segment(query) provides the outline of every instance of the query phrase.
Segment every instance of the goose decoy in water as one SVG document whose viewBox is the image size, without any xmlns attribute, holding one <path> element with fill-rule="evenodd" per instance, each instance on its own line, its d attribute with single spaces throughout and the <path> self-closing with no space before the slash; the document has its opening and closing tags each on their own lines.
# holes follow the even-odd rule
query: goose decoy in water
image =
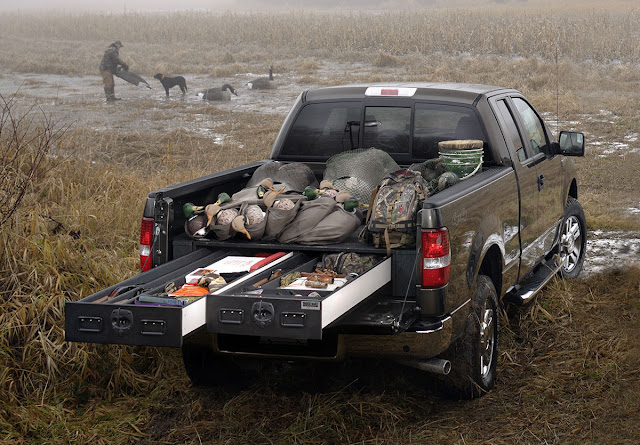
<svg viewBox="0 0 640 445">
<path fill-rule="evenodd" d="M 231 94 L 237 95 L 237 93 L 233 86 L 227 83 L 226 83 L 220 88 L 213 88 L 201 91 L 197 94 L 199 98 L 203 100 L 220 101 L 231 101 Z"/>
<path fill-rule="evenodd" d="M 275 89 L 276 86 L 273 75 L 273 66 L 269 66 L 269 77 L 261 77 L 253 80 L 247 83 L 249 89 Z"/>
</svg>

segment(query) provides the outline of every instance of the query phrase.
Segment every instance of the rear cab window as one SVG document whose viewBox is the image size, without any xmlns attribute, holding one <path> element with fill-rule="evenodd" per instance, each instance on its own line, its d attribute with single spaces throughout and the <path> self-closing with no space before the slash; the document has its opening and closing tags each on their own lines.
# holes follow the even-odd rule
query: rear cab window
<svg viewBox="0 0 640 445">
<path fill-rule="evenodd" d="M 456 104 L 417 102 L 409 100 L 400 105 L 377 105 L 382 101 L 355 101 L 313 102 L 305 105 L 297 115 L 285 140 L 280 154 L 286 159 L 309 160 L 325 160 L 334 155 L 349 150 L 359 148 L 377 148 L 390 154 L 399 164 L 408 164 L 438 157 L 438 142 L 459 139 L 477 139 L 487 142 L 484 130 L 474 108 Z M 485 161 L 491 161 L 490 156 L 485 156 Z"/>
<path fill-rule="evenodd" d="M 411 107 L 369 106 L 365 108 L 365 116 L 363 132 L 364 133 L 362 146 L 365 148 L 374 147 L 391 154 L 398 154 L 407 157 L 410 152 Z"/>
<path fill-rule="evenodd" d="M 447 140 L 466 139 L 474 139 L 486 141 L 486 137 L 478 118 L 474 111 L 469 108 L 455 105 L 441 104 L 417 103 L 415 107 L 415 114 L 413 138 L 413 154 L 415 159 L 430 159 L 438 156 L 438 142 Z"/>
<path fill-rule="evenodd" d="M 283 147 L 282 154 L 288 157 L 313 158 L 320 158 L 324 159 L 347 150 L 352 149 L 358 140 L 361 117 L 361 103 L 357 101 L 351 102 L 339 102 L 311 103 L 302 108 L 290 130 Z"/>
</svg>

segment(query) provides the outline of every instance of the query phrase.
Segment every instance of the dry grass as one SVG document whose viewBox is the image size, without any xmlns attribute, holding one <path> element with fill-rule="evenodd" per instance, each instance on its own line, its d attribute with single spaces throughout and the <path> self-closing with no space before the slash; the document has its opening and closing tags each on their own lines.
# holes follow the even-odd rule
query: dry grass
<svg viewBox="0 0 640 445">
<path fill-rule="evenodd" d="M 633 416 L 639 407 L 638 349 L 633 339 L 639 328 L 640 274 L 637 269 L 619 271 L 582 281 L 552 283 L 533 306 L 517 314 L 503 326 L 497 390 L 476 401 L 463 403 L 443 399 L 432 388 L 433 380 L 424 374 L 389 363 L 354 362 L 330 368 L 285 367 L 263 373 L 246 389 L 205 390 L 191 387 L 181 365 L 178 350 L 66 343 L 63 332 L 63 305 L 136 273 L 137 230 L 143 197 L 148 190 L 205 173 L 174 168 L 189 151 L 146 155 L 153 174 L 142 178 L 138 169 L 125 167 L 127 156 L 102 159 L 93 152 L 90 160 L 83 160 L 84 150 L 95 145 L 113 150 L 127 146 L 132 153 L 142 152 L 177 135 L 160 135 L 153 141 L 136 135 L 118 135 L 112 141 L 87 131 L 72 138 L 68 147 L 73 157 L 49 159 L 43 169 L 49 173 L 27 197 L 10 230 L 2 231 L 1 282 L 4 313 L 0 317 L 0 396 L 4 402 L 0 412 L 0 427 L 4 440 L 56 443 L 200 443 L 418 443 L 433 442 L 515 444 L 544 443 L 633 443 L 640 432 Z M 239 120 L 226 128 L 239 138 L 253 127 L 256 138 L 242 141 L 251 145 L 275 137 L 272 120 Z M 585 159 L 587 169 L 599 164 L 596 157 Z M 139 190 L 139 196 L 132 196 L 130 190 Z M 588 182 L 588 196 L 594 192 Z"/>
</svg>

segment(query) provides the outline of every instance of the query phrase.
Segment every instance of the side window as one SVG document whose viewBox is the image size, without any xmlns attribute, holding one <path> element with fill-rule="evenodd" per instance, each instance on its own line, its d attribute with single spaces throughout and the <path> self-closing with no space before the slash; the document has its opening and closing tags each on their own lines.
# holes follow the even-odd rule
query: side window
<svg viewBox="0 0 640 445">
<path fill-rule="evenodd" d="M 540 119 L 532 107 L 522 99 L 515 97 L 513 100 L 524 124 L 525 130 L 532 147 L 532 157 L 541 152 L 548 153 L 546 136 Z"/>
<path fill-rule="evenodd" d="M 292 126 L 283 147 L 282 154 L 286 156 L 311 157 L 327 157 L 358 146 L 359 127 L 361 108 L 361 102 L 342 102 L 338 103 L 313 103 L 306 106 L 301 110 Z"/>
<path fill-rule="evenodd" d="M 418 159 L 430 159 L 438 156 L 438 142 L 447 140 L 464 139 L 474 139 L 486 141 L 485 134 L 475 113 L 470 109 L 465 107 L 441 104 L 417 103 L 415 109 L 413 144 L 413 158 Z"/>
<path fill-rule="evenodd" d="M 504 130 L 507 144 L 511 144 L 518 157 L 518 158 L 521 163 L 525 161 L 528 156 L 524 149 L 523 143 L 518 130 L 514 119 L 504 100 L 498 100 L 496 103 L 498 110 L 501 115 L 506 127 Z"/>
<path fill-rule="evenodd" d="M 364 132 L 362 148 L 367 148 L 374 147 L 389 153 L 409 154 L 410 138 L 411 108 L 397 107 L 374 107 L 370 106 L 365 108 Z"/>
</svg>

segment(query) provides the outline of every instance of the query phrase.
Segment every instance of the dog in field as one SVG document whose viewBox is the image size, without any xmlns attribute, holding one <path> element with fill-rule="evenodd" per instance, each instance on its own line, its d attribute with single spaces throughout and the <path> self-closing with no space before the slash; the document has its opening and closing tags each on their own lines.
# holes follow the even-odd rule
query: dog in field
<svg viewBox="0 0 640 445">
<path fill-rule="evenodd" d="M 165 76 L 161 73 L 156 73 L 154 78 L 159 80 L 164 88 L 166 92 L 166 96 L 169 97 L 169 89 L 175 86 L 179 86 L 179 87 L 183 94 L 185 94 L 187 90 L 187 85 L 184 77 L 180 76 L 171 77 Z"/>
</svg>

